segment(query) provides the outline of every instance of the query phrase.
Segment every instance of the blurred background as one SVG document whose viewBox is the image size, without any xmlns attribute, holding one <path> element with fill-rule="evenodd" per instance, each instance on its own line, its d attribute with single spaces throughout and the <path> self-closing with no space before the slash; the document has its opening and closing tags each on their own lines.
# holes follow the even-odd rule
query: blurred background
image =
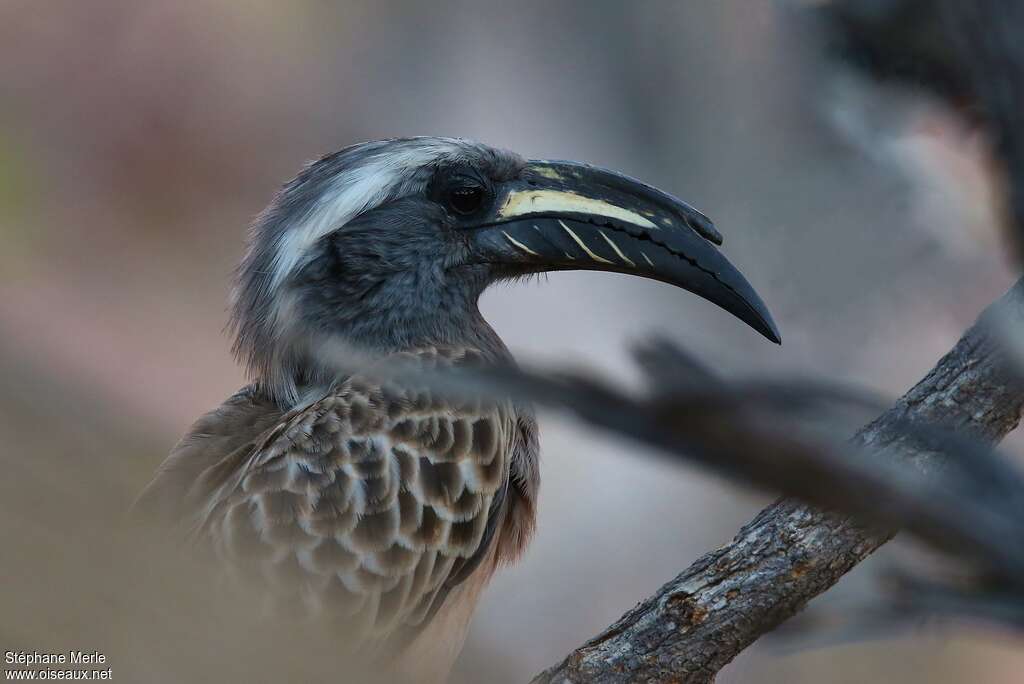
<svg viewBox="0 0 1024 684">
<path fill-rule="evenodd" d="M 982 310 L 1014 281 L 991 210 L 993 186 L 980 137 L 925 95 L 868 84 L 827 61 L 797 6 L 762 1 L 678 2 L 227 2 L 168 3 L 157 0 L 5 0 L 0 6 L 0 572 L 0 650 L 106 649 L 115 677 L 124 681 L 184 681 L 205 642 L 205 669 L 235 659 L 235 641 L 201 629 L 205 616 L 139 608 L 126 585 L 163 590 L 141 576 L 160 570 L 118 555 L 113 527 L 190 421 L 245 384 L 223 331 L 232 269 L 241 256 L 248 223 L 304 162 L 356 141 L 421 134 L 470 137 L 532 157 L 574 159 L 624 171 L 682 197 L 712 217 L 726 238 L 725 251 L 769 303 L 785 340 L 777 349 L 708 303 L 657 283 L 608 274 L 570 273 L 489 291 L 482 310 L 521 360 L 572 363 L 631 380 L 628 344 L 656 331 L 669 335 L 727 376 L 793 376 L 840 381 L 897 396 L 926 372 Z M 500 573 L 483 600 L 454 679 L 461 682 L 522 682 L 603 628 L 701 554 L 725 541 L 768 500 L 697 472 L 639 457 L 641 449 L 543 414 L 540 531 L 521 565 Z M 889 639 L 781 654 L 767 644 L 753 647 L 721 674 L 721 682 L 1005 682 L 1024 665 L 1019 643 L 984 632 L 931 630 Z M 812 605 L 813 609 L 854 607 L 875 589 L 871 565 L 885 561 L 886 550 Z M 142 622 L 171 624 L 159 645 L 137 636 Z M 167 605 L 187 605 L 190 592 L 180 586 Z"/>
</svg>

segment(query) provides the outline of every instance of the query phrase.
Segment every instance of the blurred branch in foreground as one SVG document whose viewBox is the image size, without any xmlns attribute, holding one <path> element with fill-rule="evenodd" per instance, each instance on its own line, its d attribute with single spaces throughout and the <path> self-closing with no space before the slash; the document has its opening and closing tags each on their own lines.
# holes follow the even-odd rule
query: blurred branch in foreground
<svg viewBox="0 0 1024 684">
<path fill-rule="evenodd" d="M 1009 336 L 1024 327 L 1024 283 L 1023 279 L 991 307 L 922 381 L 849 441 L 837 436 L 837 418 L 878 404 L 859 394 L 816 382 L 724 382 L 679 349 L 661 341 L 643 347 L 636 353 L 650 383 L 646 393 L 635 394 L 580 373 L 519 371 L 505 366 L 444 372 L 390 364 L 370 370 L 382 381 L 424 382 L 441 391 L 476 396 L 510 396 L 570 412 L 587 423 L 654 447 L 663 455 L 698 465 L 732 480 L 792 496 L 769 507 L 740 531 L 731 544 L 706 555 L 604 631 L 534 680 L 538 682 L 707 681 L 742 650 L 794 614 L 902 528 L 949 556 L 961 577 L 934 579 L 901 575 L 886 610 L 853 618 L 868 625 L 926 613 L 959 614 L 1018 627 L 1024 620 L 1024 476 L 990 448 L 1017 425 L 1024 407 L 1024 367 Z M 337 349 L 337 360 L 366 368 L 374 367 L 351 350 Z"/>
</svg>

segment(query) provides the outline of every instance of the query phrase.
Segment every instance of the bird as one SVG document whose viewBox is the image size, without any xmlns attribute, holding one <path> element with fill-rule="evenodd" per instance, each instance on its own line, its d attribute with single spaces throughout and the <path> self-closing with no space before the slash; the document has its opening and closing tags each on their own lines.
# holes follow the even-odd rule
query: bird
<svg viewBox="0 0 1024 684">
<path fill-rule="evenodd" d="M 138 514 L 175 527 L 192 542 L 210 551 L 227 573 L 247 579 L 258 596 L 298 619 L 322 621 L 337 630 L 339 646 L 414 681 L 444 681 L 461 649 L 478 599 L 498 568 L 518 560 L 534 532 L 539 484 L 538 425 L 530 405 L 512 399 L 450 398 L 425 386 L 385 379 L 372 371 L 402 364 L 442 370 L 515 362 L 509 350 L 478 310 L 478 298 L 491 284 L 558 270 L 592 270 L 631 274 L 681 287 L 725 309 L 775 344 L 782 341 L 768 308 L 742 274 L 717 249 L 723 238 L 708 218 L 688 204 L 624 174 L 577 162 L 526 159 L 515 153 L 461 138 L 409 137 L 357 143 L 309 164 L 283 186 L 251 226 L 246 252 L 236 273 L 230 317 L 234 353 L 249 375 L 250 383 L 196 422 L 169 454 L 135 503 Z M 356 368 L 338 349 L 366 351 L 365 366 Z"/>
</svg>

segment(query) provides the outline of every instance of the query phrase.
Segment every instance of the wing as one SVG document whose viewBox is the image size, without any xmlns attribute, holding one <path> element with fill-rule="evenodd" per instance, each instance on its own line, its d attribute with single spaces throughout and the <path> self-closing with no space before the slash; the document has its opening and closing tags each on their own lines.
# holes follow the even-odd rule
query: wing
<svg viewBox="0 0 1024 684">
<path fill-rule="evenodd" d="M 163 524 L 187 524 L 192 515 L 196 498 L 202 499 L 209 494 L 197 490 L 196 484 L 202 474 L 213 466 L 230 461 L 229 456 L 238 464 L 255 449 L 262 437 L 280 423 L 284 414 L 276 405 L 261 396 L 251 385 L 239 391 L 220 406 L 197 420 L 160 466 L 153 480 L 142 492 L 133 507 L 135 514 Z"/>
<path fill-rule="evenodd" d="M 200 511 L 198 530 L 234 568 L 271 585 L 278 603 L 304 609 L 341 624 L 348 634 L 379 642 L 416 633 L 433 615 L 452 586 L 472 572 L 488 554 L 494 532 L 502 521 L 510 459 L 519 431 L 512 406 L 441 400 L 428 391 L 378 386 L 354 376 L 322 400 L 287 418 L 242 460 L 236 451 L 205 470 L 192 488 Z M 414 355 L 430 363 L 460 363 L 466 354 L 434 351 Z"/>
</svg>

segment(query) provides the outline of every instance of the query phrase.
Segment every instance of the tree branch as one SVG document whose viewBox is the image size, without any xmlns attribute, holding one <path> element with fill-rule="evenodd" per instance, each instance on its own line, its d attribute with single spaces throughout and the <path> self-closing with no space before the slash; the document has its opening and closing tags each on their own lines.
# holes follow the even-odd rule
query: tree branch
<svg viewBox="0 0 1024 684">
<path fill-rule="evenodd" d="M 731 543 L 704 556 L 600 634 L 571 653 L 562 662 L 537 676 L 534 683 L 657 681 L 711 682 L 717 672 L 750 644 L 804 607 L 808 601 L 836 583 L 843 575 L 893 536 L 892 532 L 865 528 L 847 517 L 820 510 L 791 499 L 782 499 L 764 510 L 743 528 Z M 990 321 L 997 316 L 1012 324 L 1024 324 L 1024 279 L 993 305 L 929 374 L 882 415 L 859 431 L 854 440 L 863 445 L 889 448 L 923 469 L 936 465 L 942 456 L 919 447 L 899 430 L 908 419 L 940 423 L 970 433 L 987 442 L 997 442 L 1019 423 L 1024 397 L 1016 373 L 993 337 Z"/>
</svg>

